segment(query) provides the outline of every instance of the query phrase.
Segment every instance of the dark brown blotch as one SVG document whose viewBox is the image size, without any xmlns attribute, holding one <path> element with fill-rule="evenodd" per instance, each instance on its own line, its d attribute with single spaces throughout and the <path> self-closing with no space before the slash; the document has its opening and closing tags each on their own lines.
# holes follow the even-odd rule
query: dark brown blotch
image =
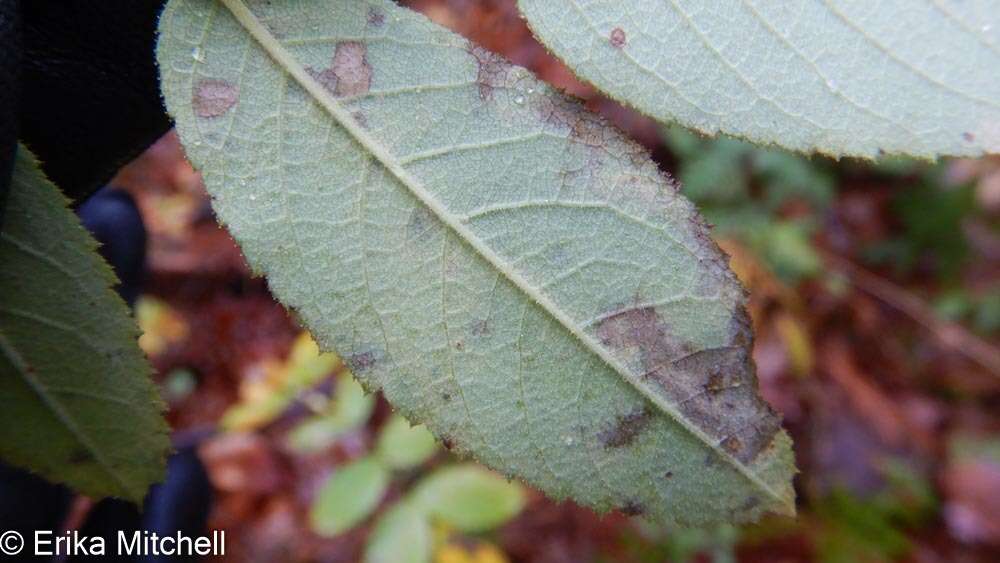
<svg viewBox="0 0 1000 563">
<path fill-rule="evenodd" d="M 221 116 L 231 109 L 238 102 L 239 94 L 239 87 L 224 80 L 218 79 L 203 79 L 196 84 L 193 99 L 193 106 L 196 116 L 203 118 L 213 118 Z"/>
<path fill-rule="evenodd" d="M 760 396 L 751 358 L 752 334 L 749 318 L 739 302 L 730 323 L 728 340 L 724 345 L 712 347 L 696 346 L 678 339 L 656 309 L 639 305 L 643 300 L 637 295 L 630 306 L 621 306 L 606 315 L 594 329 L 601 342 L 636 370 L 647 381 L 678 407 L 685 417 L 709 435 L 716 438 L 724 451 L 743 463 L 750 463 L 763 451 L 780 429 L 780 419 Z M 706 281 L 712 282 L 711 276 L 706 275 Z"/>
<path fill-rule="evenodd" d="M 633 412 L 617 416 L 615 422 L 607 429 L 601 432 L 600 439 L 606 448 L 619 448 L 631 445 L 642 432 L 651 422 L 652 414 L 646 406 Z"/>
<path fill-rule="evenodd" d="M 622 513 L 628 516 L 639 516 L 645 514 L 646 510 L 645 506 L 634 500 L 630 500 L 625 502 L 620 509 Z"/>
</svg>

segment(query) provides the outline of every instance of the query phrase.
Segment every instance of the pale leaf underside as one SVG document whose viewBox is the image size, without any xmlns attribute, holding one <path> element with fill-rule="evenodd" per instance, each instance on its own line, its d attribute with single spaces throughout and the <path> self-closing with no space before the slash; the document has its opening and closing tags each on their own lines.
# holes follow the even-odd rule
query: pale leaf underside
<svg viewBox="0 0 1000 563">
<path fill-rule="evenodd" d="M 111 290 L 115 276 L 96 251 L 97 245 L 68 208 L 68 202 L 40 170 L 34 158 L 24 147 L 19 147 L 0 244 L 0 454 L 4 459 L 95 497 L 118 496 L 140 503 L 150 485 L 162 478 L 169 441 L 160 401 L 150 377 L 151 369 L 137 344 L 138 331 L 124 302 Z"/>
<path fill-rule="evenodd" d="M 173 0 L 162 16 L 158 52 L 164 95 L 190 159 L 202 172 L 218 213 L 239 241 L 251 265 L 266 274 L 275 296 L 298 313 L 323 346 L 337 351 L 367 387 L 380 389 L 409 419 L 425 424 L 448 445 L 560 498 L 569 496 L 600 510 L 615 508 L 661 520 L 693 523 L 752 519 L 767 511 L 793 511 L 791 446 L 775 415 L 757 394 L 743 293 L 693 209 L 642 150 L 598 118 L 501 58 L 388 1 L 224 2 Z"/>
<path fill-rule="evenodd" d="M 1000 152 L 1000 7 L 992 0 L 645 0 L 517 0 L 536 36 L 583 78 L 614 97 L 663 122 L 676 122 L 709 134 L 721 132 L 805 152 L 874 157 L 883 153 L 921 156 L 954 155 L 972 156 Z"/>
</svg>

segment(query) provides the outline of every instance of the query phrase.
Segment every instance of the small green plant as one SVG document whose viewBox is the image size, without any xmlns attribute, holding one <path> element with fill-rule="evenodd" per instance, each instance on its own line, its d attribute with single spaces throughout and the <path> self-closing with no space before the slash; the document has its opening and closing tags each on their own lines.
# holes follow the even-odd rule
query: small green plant
<svg viewBox="0 0 1000 563">
<path fill-rule="evenodd" d="M 524 493 L 521 487 L 474 464 L 442 466 L 421 479 L 376 520 L 368 542 L 365 560 L 371 563 L 425 562 L 430 560 L 433 549 L 432 524 L 436 522 L 465 533 L 479 533 L 495 528 L 516 515 L 524 505 Z M 385 425 L 372 452 L 338 469 L 323 486 L 312 507 L 310 518 L 312 528 L 319 534 L 331 536 L 340 534 L 368 519 L 384 499 L 394 472 L 410 471 L 422 465 L 439 450 L 433 436 L 423 427 L 410 425 L 402 416 L 394 415 Z"/>
</svg>

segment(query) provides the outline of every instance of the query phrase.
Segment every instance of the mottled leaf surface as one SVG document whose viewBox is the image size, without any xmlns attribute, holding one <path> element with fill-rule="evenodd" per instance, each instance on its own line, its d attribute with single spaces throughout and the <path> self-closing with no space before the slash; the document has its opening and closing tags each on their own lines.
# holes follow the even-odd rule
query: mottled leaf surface
<svg viewBox="0 0 1000 563">
<path fill-rule="evenodd" d="M 992 0 L 797 0 L 777 2 L 766 0 L 519 0 L 520 8 L 538 38 L 580 76 L 612 96 L 659 120 L 679 123 L 709 134 L 721 132 L 805 152 L 873 157 L 883 152 L 930 157 L 938 155 L 975 155 L 1000 152 L 1000 8 Z"/>
<path fill-rule="evenodd" d="M 424 423 L 445 445 L 562 498 L 568 496 L 600 510 L 619 508 L 658 520 L 693 523 L 753 519 L 764 511 L 793 512 L 791 449 L 777 417 L 760 397 L 749 352 L 752 338 L 741 288 L 689 202 L 636 144 L 524 70 L 389 1 L 212 2 L 205 0 L 173 0 L 162 16 L 158 52 L 164 95 L 190 159 L 201 170 L 219 216 L 236 236 L 252 266 L 267 275 L 272 291 L 301 317 L 324 347 L 336 350 L 368 389 L 378 389 L 414 423 Z"/>
<path fill-rule="evenodd" d="M 111 270 L 96 251 L 97 245 L 68 208 L 68 201 L 42 174 L 34 157 L 23 147 L 18 148 L 6 215 L 0 239 L 0 454 L 7 461 L 95 497 L 114 496 L 141 502 L 149 485 L 162 478 L 169 443 L 160 400 L 149 377 L 152 370 L 137 344 L 138 330 L 124 302 L 111 289 L 116 280 Z"/>
</svg>

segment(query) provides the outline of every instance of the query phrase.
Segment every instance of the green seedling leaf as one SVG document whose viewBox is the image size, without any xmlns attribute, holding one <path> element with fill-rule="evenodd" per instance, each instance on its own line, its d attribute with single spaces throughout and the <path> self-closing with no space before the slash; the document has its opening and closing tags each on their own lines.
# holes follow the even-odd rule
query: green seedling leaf
<svg viewBox="0 0 1000 563">
<path fill-rule="evenodd" d="M 939 155 L 975 155 L 1000 152 L 1000 10 L 988 2 L 890 0 L 877 2 L 800 0 L 791 3 L 732 0 L 651 2 L 647 0 L 519 0 L 520 8 L 536 36 L 582 78 L 617 99 L 663 122 L 676 122 L 707 134 L 726 133 L 799 151 L 872 157 L 885 153 L 932 157 Z"/>
<path fill-rule="evenodd" d="M 318 346 L 307 332 L 303 332 L 295 341 L 286 361 L 269 365 L 266 369 L 267 384 L 260 386 L 257 391 L 230 408 L 224 413 L 219 423 L 224 430 L 248 431 L 262 426 L 274 421 L 303 394 L 329 376 L 340 363 L 340 359 L 333 353 L 320 353 Z"/>
<path fill-rule="evenodd" d="M 151 368 L 137 344 L 138 330 L 124 302 L 114 292 L 115 276 L 96 251 L 97 245 L 68 208 L 68 202 L 42 173 L 34 156 L 23 146 L 18 147 L 3 230 L 0 234 L 0 404 L 0 457 L 93 497 L 116 496 L 140 503 L 150 485 L 163 477 L 165 460 L 169 447 L 168 428 L 160 413 L 164 407 L 150 378 Z"/>
<path fill-rule="evenodd" d="M 430 526 L 424 513 L 412 504 L 404 501 L 394 506 L 381 517 L 372 532 L 367 545 L 364 559 L 365 563 L 427 563 L 431 560 L 432 538 Z"/>
<path fill-rule="evenodd" d="M 326 448 L 344 434 L 363 425 L 370 418 L 375 402 L 373 396 L 365 393 L 363 389 L 349 372 L 345 371 L 338 374 L 335 394 L 326 411 L 305 421 L 292 430 L 289 436 L 290 445 L 297 450 L 305 452 L 314 452 Z"/>
<path fill-rule="evenodd" d="M 376 447 L 376 454 L 385 464 L 394 469 L 407 469 L 419 465 L 431 457 L 437 449 L 437 444 L 432 434 L 423 425 L 413 426 L 402 416 L 395 415 L 386 424 L 379 437 Z"/>
<path fill-rule="evenodd" d="M 665 522 L 745 521 L 769 511 L 793 513 L 792 453 L 779 419 L 757 393 L 744 292 L 692 206 L 641 148 L 592 113 L 534 78 L 529 72 L 387 0 L 257 1 L 172 0 L 161 17 L 158 56 L 165 99 L 189 157 L 203 175 L 218 215 L 239 241 L 251 266 L 267 275 L 273 294 L 296 312 L 325 349 L 336 350 L 368 390 L 379 389 L 408 420 L 424 424 L 446 445 L 560 498 L 570 497 L 602 511 L 617 508 Z"/>
<path fill-rule="evenodd" d="M 440 469 L 422 481 L 414 492 L 415 502 L 428 514 L 441 520 L 460 531 L 473 533 L 489 530 L 501 525 L 520 512 L 525 502 L 524 491 L 519 485 L 509 482 L 502 477 L 475 464 L 469 463 Z"/>
<path fill-rule="evenodd" d="M 310 525 L 316 533 L 326 536 L 335 536 L 353 527 L 365 519 L 376 509 L 384 494 L 390 480 L 389 470 L 378 460 L 372 457 L 364 457 L 338 469 L 321 489 L 312 507 L 310 514 Z"/>
</svg>

